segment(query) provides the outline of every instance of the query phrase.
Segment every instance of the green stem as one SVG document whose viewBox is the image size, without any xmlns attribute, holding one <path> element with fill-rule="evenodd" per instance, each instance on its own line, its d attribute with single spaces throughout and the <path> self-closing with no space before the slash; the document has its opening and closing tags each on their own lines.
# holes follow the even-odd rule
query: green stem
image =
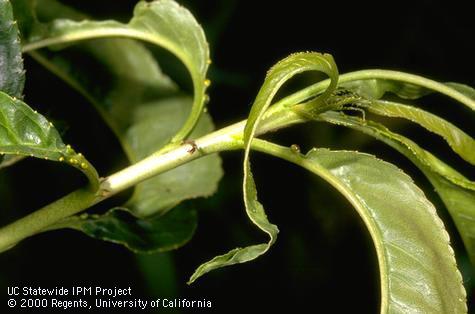
<svg viewBox="0 0 475 314">
<path fill-rule="evenodd" d="M 177 167 L 197 158 L 214 153 L 242 148 L 242 134 L 246 121 L 242 121 L 209 134 L 195 141 L 196 149 L 191 149 L 190 144 L 176 145 L 165 152 L 151 156 L 102 180 L 98 194 L 85 188 L 75 191 L 31 214 L 12 223 L 0 229 L 0 252 L 5 251 L 24 239 L 38 233 L 65 218 L 81 212 L 95 204 L 114 195 L 147 179 Z M 283 99 L 270 108 L 259 125 L 256 135 L 262 134 L 305 121 L 305 119 L 287 108 L 290 105 L 297 104 L 315 96 L 327 88 L 331 80 L 326 80 L 306 88 Z M 370 79 L 384 79 L 400 81 L 417 85 L 439 92 L 459 101 L 475 110 L 475 101 L 453 89 L 443 84 L 415 75 L 393 71 L 381 70 L 364 70 L 340 75 L 339 82 L 343 83 L 355 80 Z M 277 156 L 278 150 L 267 149 L 266 153 L 273 153 Z M 263 149 L 257 143 L 253 149 Z M 280 157 L 292 158 L 290 153 Z"/>
<path fill-rule="evenodd" d="M 70 216 L 82 210 L 91 206 L 97 196 L 88 188 L 83 188 L 75 191 L 48 205 L 0 229 L 0 252 L 6 251 L 23 239 L 38 233 L 42 231 L 46 227 L 53 223 Z"/>
<path fill-rule="evenodd" d="M 52 225 L 63 219 L 81 212 L 98 203 L 116 194 L 145 180 L 201 157 L 218 152 L 242 148 L 242 134 L 246 121 L 240 122 L 216 131 L 194 141 L 194 145 L 188 143 L 177 145 L 161 154 L 156 153 L 104 179 L 101 183 L 98 192 L 93 192 L 87 188 L 79 189 L 40 209 L 0 229 L 0 252 L 5 251 L 24 239 L 47 229 Z M 257 133 L 260 134 L 305 121 L 300 116 L 284 108 L 278 111 L 274 110 L 269 112 L 264 118 Z"/>
</svg>

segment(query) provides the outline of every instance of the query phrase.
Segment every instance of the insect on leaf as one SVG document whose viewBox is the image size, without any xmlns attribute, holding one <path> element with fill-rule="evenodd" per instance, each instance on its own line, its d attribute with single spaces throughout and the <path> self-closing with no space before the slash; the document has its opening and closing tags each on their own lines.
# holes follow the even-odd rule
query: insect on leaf
<svg viewBox="0 0 475 314">
<path fill-rule="evenodd" d="M 389 101 L 377 100 L 371 100 L 368 102 L 363 102 L 363 106 L 371 112 L 385 116 L 403 118 L 414 122 L 420 125 L 426 129 L 444 138 L 452 149 L 464 159 L 475 166 L 475 140 L 457 127 L 451 123 L 427 111 L 411 106 Z"/>
<path fill-rule="evenodd" d="M 392 93 L 403 99 L 417 99 L 434 92 L 442 94 L 451 98 L 475 111 L 475 100 L 473 88 L 463 84 L 455 83 L 442 83 L 416 75 L 402 72 L 387 70 L 363 70 L 342 75 L 339 87 L 349 89 L 366 98 L 371 99 L 382 99 L 388 93 Z"/>
<path fill-rule="evenodd" d="M 12 97 L 0 91 L 0 154 L 19 156 L 27 156 L 67 163 L 83 172 L 88 178 L 93 190 L 98 189 L 99 181 L 97 173 L 93 166 L 86 160 L 82 154 L 78 154 L 68 145 L 64 144 L 58 132 L 50 122 L 44 117 L 33 110 L 21 100 Z"/>
<path fill-rule="evenodd" d="M 471 259 L 475 264 L 475 183 L 469 180 L 433 155 L 420 147 L 415 143 L 409 139 L 399 134 L 392 132 L 381 124 L 370 121 L 347 116 L 341 113 L 328 112 L 320 116 L 321 120 L 355 129 L 378 139 L 392 147 L 404 155 L 416 165 L 424 174 L 431 183 L 447 208 L 462 238 Z"/>
<path fill-rule="evenodd" d="M 34 51 L 29 52 L 34 58 L 80 93 L 93 104 L 118 137 L 131 163 L 135 163 L 164 147 L 186 122 L 199 95 L 193 99 L 181 92 L 173 81 L 162 72 L 153 55 L 141 42 L 131 39 L 135 37 L 124 38 L 120 33 L 105 38 L 87 37 L 95 39 L 83 41 L 72 41 L 72 46 Z M 76 229 L 86 231 L 88 235 L 139 249 L 130 233 L 113 235 L 119 229 L 113 229 L 114 224 L 103 221 L 111 221 L 146 234 L 151 230 L 140 230 L 141 224 L 136 222 L 153 220 L 153 226 L 158 226 L 172 208 L 185 200 L 214 194 L 222 174 L 220 157 L 216 155 L 211 155 L 166 172 L 137 185 L 131 199 L 118 210 L 127 209 L 131 213 L 121 214 L 107 214 L 103 217 L 87 216 L 87 229 L 83 228 L 86 224 L 75 224 Z M 50 21 L 53 29 L 64 22 L 72 33 L 91 34 L 112 23 L 113 27 L 131 29 L 132 22 L 142 32 L 159 32 L 155 36 L 174 36 L 168 25 L 183 25 L 179 32 L 189 30 L 187 40 L 175 44 L 182 47 L 187 58 L 193 60 L 195 71 L 199 67 L 204 79 L 205 70 L 202 66 L 207 67 L 207 47 L 197 23 L 185 9 L 170 1 L 143 3 L 138 5 L 134 17 L 128 26 L 114 22 L 77 22 L 71 21 L 88 19 L 83 14 L 52 0 L 43 0 L 38 8 L 38 14 L 43 21 Z M 215 127 L 208 114 L 202 114 L 193 129 L 190 139 L 208 133 Z M 192 234 L 196 226 L 195 215 L 189 214 L 189 219 L 183 220 L 182 227 L 188 222 L 188 233 Z M 146 250 L 163 250 L 163 242 L 153 241 L 154 237 L 147 237 L 151 242 Z M 153 23 L 163 23 L 164 27 L 157 31 L 158 24 L 149 29 L 145 23 L 153 18 Z M 198 46 L 206 50 L 201 54 L 186 55 Z M 30 30 L 29 34 L 42 34 L 44 26 L 36 24 L 37 31 Z M 167 248 L 184 244 L 183 238 L 177 237 L 175 246 L 169 244 Z M 90 67 L 77 67 L 73 65 L 87 63 Z M 63 17 L 61 21 L 51 19 L 58 16 Z M 100 236 L 100 229 L 109 236 Z M 97 220 L 96 230 L 92 231 Z M 84 25 L 83 33 L 80 25 Z M 46 34 L 44 40 L 50 35 Z"/>
</svg>

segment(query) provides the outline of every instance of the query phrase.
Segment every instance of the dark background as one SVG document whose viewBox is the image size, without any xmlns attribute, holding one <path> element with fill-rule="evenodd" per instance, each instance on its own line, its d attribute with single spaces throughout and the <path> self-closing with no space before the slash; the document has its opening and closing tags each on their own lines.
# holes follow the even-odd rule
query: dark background
<svg viewBox="0 0 475 314">
<path fill-rule="evenodd" d="M 264 256 L 253 262 L 212 272 L 188 287 L 185 283 L 196 266 L 214 256 L 235 247 L 266 240 L 264 236 L 253 227 L 245 216 L 241 194 L 242 156 L 239 152 L 222 154 L 226 174 L 216 195 L 193 203 L 200 211 L 199 227 L 193 239 L 184 247 L 173 253 L 137 256 L 120 246 L 95 240 L 73 231 L 59 231 L 42 234 L 27 240 L 0 256 L 0 291 L 11 285 L 25 285 L 49 287 L 78 285 L 132 287 L 135 296 L 148 299 L 168 297 L 211 300 L 216 313 L 246 311 L 253 307 L 273 311 L 292 306 L 296 312 L 313 307 L 315 312 L 350 312 L 379 313 L 379 284 L 377 262 L 369 236 L 355 211 L 322 181 L 291 165 L 256 153 L 252 158 L 261 201 L 267 209 L 271 221 L 279 226 L 281 233 L 276 245 Z M 190 9 L 203 26 L 210 42 L 213 63 L 209 75 L 212 81 L 209 110 L 218 128 L 245 118 L 267 70 L 276 62 L 293 52 L 309 50 L 332 53 L 341 73 L 367 68 L 383 68 L 407 71 L 443 81 L 455 81 L 475 86 L 473 40 L 475 32 L 471 10 L 461 1 L 413 1 L 381 2 L 304 1 L 268 2 L 256 8 L 256 1 L 215 0 L 211 1 L 180 1 Z M 102 174 L 108 174 L 124 165 L 124 156 L 117 142 L 91 106 L 62 82 L 26 57 L 27 79 L 25 95 L 32 106 L 58 120 L 65 128 L 64 138 L 85 153 Z M 4 223 L 16 219 L 73 189 L 81 183 L 75 172 L 52 163 L 34 160 L 27 160 L 0 173 L 0 217 Z M 473 303 L 471 270 L 459 239 L 443 206 L 427 182 L 411 164 L 389 148 L 348 130 L 317 124 L 286 130 L 270 137 L 283 144 L 297 143 L 306 148 L 313 146 L 352 149 L 369 152 L 397 164 L 410 174 L 437 206 L 450 231 L 469 296 Z M 473 170 L 451 153 L 445 143 L 419 128 L 397 120 L 392 125 L 474 179 Z M 475 135 L 473 113 L 442 97 L 431 96 L 424 99 L 423 107 L 445 116 L 471 135 Z M 135 1 L 100 0 L 94 1 L 62 1 L 84 10 L 94 17 L 128 19 Z M 119 204 L 127 195 L 106 202 L 108 206 Z M 3 313 L 6 309 L 3 299 L 7 293 L 1 293 Z"/>
</svg>

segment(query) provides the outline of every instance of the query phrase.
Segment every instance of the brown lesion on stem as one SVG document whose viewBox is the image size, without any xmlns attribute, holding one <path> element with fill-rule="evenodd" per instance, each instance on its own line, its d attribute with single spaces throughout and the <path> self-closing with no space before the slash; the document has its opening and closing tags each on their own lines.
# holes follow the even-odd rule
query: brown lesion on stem
<svg viewBox="0 0 475 314">
<path fill-rule="evenodd" d="M 184 145 L 188 145 L 190 146 L 187 150 L 188 153 L 192 154 L 196 152 L 197 151 L 199 151 L 199 147 L 198 146 L 194 140 L 188 140 L 190 139 L 182 141 L 183 146 Z"/>
<path fill-rule="evenodd" d="M 99 183 L 100 185 L 98 190 L 96 194 L 99 197 L 103 198 L 107 198 L 112 192 L 110 188 L 109 184 L 107 180 L 107 177 L 100 177 L 99 179 Z"/>
</svg>

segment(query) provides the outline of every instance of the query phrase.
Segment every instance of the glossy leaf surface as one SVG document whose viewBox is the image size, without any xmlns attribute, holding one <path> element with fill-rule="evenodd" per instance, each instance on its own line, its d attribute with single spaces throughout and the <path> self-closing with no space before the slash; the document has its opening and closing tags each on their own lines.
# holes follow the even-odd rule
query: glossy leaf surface
<svg viewBox="0 0 475 314">
<path fill-rule="evenodd" d="M 94 190 L 98 188 L 98 176 L 92 165 L 85 159 L 83 155 L 76 153 L 69 145 L 65 145 L 61 139 L 58 132 L 50 122 L 44 117 L 32 109 L 22 101 L 0 92 L 0 153 L 15 156 L 6 160 L 11 162 L 14 159 L 20 156 L 27 156 L 67 163 L 83 172 L 88 178 Z"/>
<path fill-rule="evenodd" d="M 17 98 L 22 98 L 25 78 L 25 72 L 23 69 L 23 61 L 21 53 L 21 48 L 19 38 L 19 33 L 17 25 L 14 19 L 11 5 L 8 0 L 0 0 L 0 91 Z"/>
</svg>

